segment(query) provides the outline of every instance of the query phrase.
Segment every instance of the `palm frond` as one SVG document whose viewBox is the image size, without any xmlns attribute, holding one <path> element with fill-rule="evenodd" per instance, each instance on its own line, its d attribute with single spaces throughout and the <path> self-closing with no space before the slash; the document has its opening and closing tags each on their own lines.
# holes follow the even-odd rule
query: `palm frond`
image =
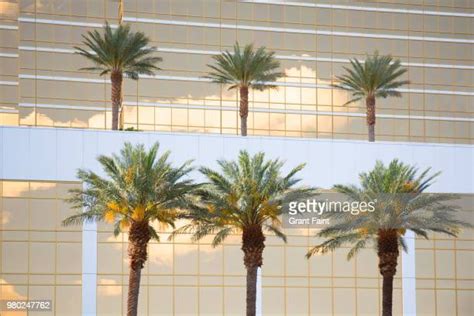
<svg viewBox="0 0 474 316">
<path fill-rule="evenodd" d="M 271 83 L 284 76 L 284 73 L 278 71 L 280 64 L 278 60 L 274 57 L 274 52 L 268 52 L 265 47 L 261 47 L 255 50 L 252 44 L 247 45 L 242 49 L 238 43 L 236 43 L 232 52 L 226 51 L 218 55 L 213 56 L 215 63 L 207 66 L 212 70 L 204 77 L 217 83 L 230 85 L 230 89 L 234 89 L 238 87 L 252 87 L 258 90 L 262 90 L 277 87 Z"/>
<path fill-rule="evenodd" d="M 314 255 L 319 254 L 324 254 L 335 250 L 345 244 L 350 243 L 357 241 L 360 236 L 358 233 L 344 233 L 346 234 L 341 234 L 329 239 L 325 241 L 319 245 L 313 247 L 307 252 L 306 257 L 308 259 Z"/>
<path fill-rule="evenodd" d="M 190 160 L 175 168 L 168 160 L 169 151 L 158 155 L 159 145 L 155 143 L 148 151 L 143 144 L 134 146 L 129 143 L 125 143 L 119 154 L 114 154 L 110 156 L 99 156 L 98 160 L 104 171 L 105 177 L 99 176 L 93 172 L 86 170 L 79 170 L 76 177 L 83 182 L 83 188 L 72 190 L 67 201 L 80 212 L 62 221 L 64 225 L 70 225 L 93 221 L 108 221 L 114 223 L 114 230 L 115 234 L 121 233 L 121 223 L 130 224 L 143 221 L 154 222 L 173 227 L 175 222 L 180 216 L 180 208 L 185 207 L 190 204 L 193 199 L 193 193 L 199 186 L 193 183 L 188 176 L 192 169 Z M 156 231 L 150 226 L 150 233 L 153 238 L 157 239 Z"/>
<path fill-rule="evenodd" d="M 283 162 L 277 160 L 266 160 L 263 152 L 252 155 L 245 151 L 241 151 L 236 160 L 218 160 L 220 170 L 216 170 L 205 167 L 199 169 L 208 181 L 194 192 L 198 198 L 192 206 L 188 207 L 186 213 L 183 217 L 190 220 L 190 224 L 176 230 L 176 234 L 182 231 L 193 232 L 193 240 L 198 240 L 209 234 L 215 234 L 215 244 L 219 244 L 231 231 L 240 232 L 245 228 L 257 225 L 266 230 L 285 240 L 286 238 L 280 229 L 281 225 L 279 218 L 282 212 L 282 206 L 286 198 L 306 198 L 314 194 L 315 190 L 311 188 L 299 188 L 295 187 L 299 180 L 296 175 L 305 165 L 300 165 L 292 169 L 287 174 L 282 174 Z M 247 49 L 246 54 L 251 54 Z"/>
<path fill-rule="evenodd" d="M 77 54 L 83 56 L 92 62 L 95 66 L 81 68 L 81 70 L 100 72 L 101 76 L 116 71 L 122 73 L 134 80 L 138 79 L 140 74 L 153 75 L 154 71 L 161 69 L 155 65 L 163 60 L 159 57 L 151 56 L 157 50 L 149 45 L 149 40 L 143 32 L 132 32 L 129 24 L 121 24 L 113 30 L 107 22 L 101 34 L 96 30 L 87 32 L 83 37 L 83 45 L 87 48 L 78 47 L 74 47 Z"/>
<path fill-rule="evenodd" d="M 362 172 L 359 177 L 361 185 L 335 185 L 334 190 L 345 195 L 349 201 L 374 201 L 374 211 L 356 215 L 342 212 L 326 214 L 331 220 L 331 225 L 320 230 L 317 236 L 326 240 L 313 248 L 308 253 L 308 257 L 317 253 L 325 253 L 336 249 L 345 244 L 353 245 L 348 254 L 348 260 L 352 257 L 370 241 L 377 241 L 381 232 L 389 230 L 397 232 L 398 243 L 401 248 L 406 250 L 406 244 L 403 235 L 406 230 L 411 230 L 418 236 L 428 239 L 428 232 L 440 233 L 455 237 L 459 234 L 462 228 L 472 227 L 472 225 L 461 220 L 456 217 L 458 208 L 450 202 L 458 197 L 452 194 L 434 194 L 424 193 L 434 182 L 440 173 L 432 173 L 430 167 L 420 172 L 418 168 L 394 159 L 387 166 L 378 160 L 370 172 Z"/>
<path fill-rule="evenodd" d="M 407 80 L 397 80 L 406 73 L 407 69 L 403 68 L 399 59 L 394 59 L 389 55 L 379 55 L 377 51 L 371 56 L 367 56 L 364 63 L 355 58 L 350 60 L 351 67 L 343 67 L 345 74 L 336 77 L 336 83 L 332 84 L 333 87 L 350 92 L 353 97 L 345 103 L 346 105 L 371 96 L 384 98 L 391 96 L 400 97 L 401 93 L 397 89 L 402 86 L 411 83 Z"/>
<path fill-rule="evenodd" d="M 160 238 L 157 232 L 153 226 L 149 225 L 148 228 L 151 238 L 157 241 L 158 242 L 160 242 Z"/>
<path fill-rule="evenodd" d="M 215 235 L 212 242 L 212 246 L 215 247 L 221 244 L 232 231 L 232 227 L 225 227 L 222 229 L 216 234 Z"/>
<path fill-rule="evenodd" d="M 62 225 L 65 226 L 71 226 L 86 223 L 92 223 L 103 218 L 103 214 L 99 211 L 94 209 L 92 210 L 78 213 L 67 218 L 62 221 Z"/>
<path fill-rule="evenodd" d="M 283 240 L 286 244 L 287 240 L 287 238 L 285 234 L 282 232 L 280 228 L 272 223 L 273 224 L 268 224 L 264 225 L 265 228 L 276 236 Z"/>
</svg>

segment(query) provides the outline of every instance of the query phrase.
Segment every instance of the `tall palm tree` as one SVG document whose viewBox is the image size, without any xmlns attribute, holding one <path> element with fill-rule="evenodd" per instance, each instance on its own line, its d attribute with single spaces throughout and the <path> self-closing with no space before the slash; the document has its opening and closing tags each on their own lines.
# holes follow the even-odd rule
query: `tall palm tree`
<svg viewBox="0 0 474 316">
<path fill-rule="evenodd" d="M 312 190 L 292 188 L 300 181 L 294 177 L 305 165 L 300 165 L 291 170 L 287 175 L 281 175 L 282 162 L 278 160 L 266 160 L 262 152 L 251 157 L 246 151 L 241 151 L 237 161 L 218 160 L 221 171 L 216 171 L 203 167 L 199 171 L 207 178 L 207 182 L 196 192 L 201 201 L 190 209 L 186 216 L 190 221 L 190 223 L 176 230 L 174 234 L 191 232 L 193 241 L 197 241 L 209 234 L 215 234 L 212 243 L 214 247 L 220 244 L 231 234 L 242 234 L 242 250 L 244 254 L 244 262 L 247 272 L 247 289 L 246 308 L 248 316 L 253 316 L 256 312 L 256 285 L 258 268 L 262 266 L 263 260 L 262 256 L 265 245 L 265 239 L 264 230 L 274 234 L 286 242 L 286 235 L 280 230 L 281 224 L 279 216 L 282 212 L 282 206 L 283 200 L 298 196 L 303 196 Z"/>
<path fill-rule="evenodd" d="M 219 55 L 212 56 L 216 63 L 215 65 L 208 65 L 212 70 L 205 78 L 211 79 L 214 83 L 226 84 L 230 85 L 229 90 L 234 89 L 239 89 L 240 97 L 240 104 L 239 113 L 241 120 L 241 136 L 247 136 L 248 99 L 249 88 L 256 89 L 262 91 L 266 89 L 277 87 L 271 82 L 274 82 L 279 78 L 284 76 L 284 73 L 277 71 L 281 64 L 274 58 L 274 52 L 267 52 L 264 46 L 255 50 L 252 44 L 246 45 L 242 51 L 239 44 L 235 43 L 233 52 L 226 51 Z"/>
<path fill-rule="evenodd" d="M 186 177 L 191 170 L 187 162 L 178 167 L 174 167 L 168 161 L 169 151 L 158 157 L 158 142 L 148 152 L 143 145 L 133 146 L 127 142 L 119 155 L 101 156 L 98 159 L 107 177 L 102 177 L 89 170 L 79 170 L 76 177 L 84 183 L 84 188 L 72 190 L 69 201 L 79 212 L 63 221 L 63 225 L 73 225 L 85 222 L 104 221 L 114 225 L 114 235 L 118 236 L 123 231 L 128 231 L 128 254 L 130 262 L 130 269 L 127 308 L 127 315 L 137 315 L 138 299 L 141 275 L 141 271 L 147 259 L 147 245 L 151 238 L 159 240 L 159 235 L 152 225 L 154 222 L 173 227 L 178 214 L 178 209 L 187 204 L 195 185 Z"/>
<path fill-rule="evenodd" d="M 393 281 L 396 271 L 400 248 L 407 250 L 404 238 L 405 230 L 411 230 L 418 236 L 428 239 L 428 232 L 443 233 L 452 236 L 457 236 L 461 227 L 469 225 L 455 218 L 457 208 L 446 203 L 457 197 L 449 194 L 435 194 L 423 193 L 440 173 L 429 175 L 430 168 L 425 170 L 419 174 L 415 167 L 406 164 L 394 159 L 387 167 L 379 160 L 372 171 L 360 174 L 360 187 L 353 185 L 338 185 L 334 187 L 335 191 L 342 193 L 353 201 L 374 202 L 374 210 L 356 215 L 346 212 L 340 212 L 326 213 L 331 220 L 331 225 L 321 230 L 317 235 L 327 240 L 309 250 L 307 258 L 315 254 L 323 254 L 334 250 L 345 244 L 351 244 L 352 248 L 347 254 L 348 261 L 361 249 L 371 244 L 375 246 L 379 260 L 379 271 L 383 278 L 383 303 L 382 316 L 392 316 L 392 303 Z"/>
<path fill-rule="evenodd" d="M 363 64 L 355 58 L 350 60 L 352 68 L 343 67 L 346 72 L 344 75 L 335 77 L 340 82 L 331 86 L 348 91 L 352 94 L 352 99 L 348 101 L 345 105 L 364 99 L 366 103 L 366 119 L 368 127 L 368 136 L 369 142 L 375 142 L 376 104 L 376 98 L 386 98 L 389 96 L 401 97 L 401 93 L 396 89 L 406 84 L 410 84 L 408 80 L 397 80 L 408 70 L 402 67 L 399 59 L 394 60 L 390 55 L 379 56 L 377 50 L 373 56 L 368 56 Z"/>
<path fill-rule="evenodd" d="M 96 30 L 87 32 L 83 37 L 83 43 L 87 48 L 74 47 L 77 53 L 85 57 L 95 64 L 91 67 L 80 68 L 81 70 L 96 71 L 100 72 L 100 76 L 110 74 L 112 89 L 111 97 L 112 103 L 112 129 L 117 130 L 119 126 L 119 112 L 122 106 L 122 84 L 124 75 L 134 80 L 138 80 L 140 74 L 153 75 L 155 70 L 160 70 L 155 64 L 163 60 L 160 57 L 150 56 L 156 49 L 148 46 L 149 40 L 147 36 L 141 32 L 131 32 L 130 25 L 124 24 L 119 24 L 117 28 L 113 28 L 106 22 L 103 35 Z"/>
</svg>

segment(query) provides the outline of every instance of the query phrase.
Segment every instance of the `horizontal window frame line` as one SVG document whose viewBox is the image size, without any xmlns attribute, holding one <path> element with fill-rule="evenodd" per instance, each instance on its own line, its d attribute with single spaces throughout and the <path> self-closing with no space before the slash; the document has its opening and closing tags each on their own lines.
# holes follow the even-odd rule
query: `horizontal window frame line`
<svg viewBox="0 0 474 316">
<path fill-rule="evenodd" d="M 52 81 L 77 82 L 88 83 L 93 83 L 102 84 L 106 83 L 110 84 L 111 83 L 110 79 L 105 79 L 107 78 L 101 79 L 83 78 L 79 77 L 75 78 L 75 77 L 53 76 L 30 75 L 28 75 L 30 74 L 19 74 L 19 78 L 22 79 L 45 80 Z"/>
<path fill-rule="evenodd" d="M 18 26 L 12 25 L 2 25 L 4 24 L 0 25 L 0 29 L 5 30 L 17 30 L 19 29 Z"/>
<path fill-rule="evenodd" d="M 58 20 L 48 19 L 36 18 L 24 17 L 20 16 L 19 18 L 18 16 L 18 22 L 35 23 L 44 24 L 63 25 L 72 26 L 89 27 L 96 28 L 100 28 L 104 27 L 105 24 L 100 23 L 88 22 L 80 22 L 72 21 Z M 109 25 L 113 28 L 118 26 L 117 25 L 111 24 Z"/>
<path fill-rule="evenodd" d="M 18 114 L 19 112 L 18 110 L 14 109 L 4 109 L 0 108 L 0 113 L 7 113 Z"/>
<path fill-rule="evenodd" d="M 390 39 L 422 41 L 442 42 L 468 44 L 473 44 L 474 40 L 451 38 L 432 37 L 403 35 L 377 34 L 351 32 L 329 31 L 302 29 L 294 29 L 271 27 L 261 27 L 244 25 L 217 23 L 192 22 L 157 19 L 130 17 L 124 17 L 123 20 L 127 22 L 149 23 L 156 24 L 204 27 L 230 29 L 235 29 L 276 32 L 283 33 L 291 33 L 316 35 L 337 36 L 358 37 L 367 38 Z M 79 26 L 100 28 L 104 26 L 98 23 L 74 22 L 59 20 L 43 19 L 23 17 L 19 17 L 17 21 L 21 22 L 47 24 L 60 25 Z"/>
<path fill-rule="evenodd" d="M 113 109 L 110 107 L 94 107 L 78 106 L 74 105 L 58 104 L 51 104 L 29 103 L 22 103 L 24 102 L 17 104 L 21 108 L 40 108 L 53 109 L 74 110 L 95 111 L 110 111 Z"/>
<path fill-rule="evenodd" d="M 323 62 L 350 63 L 349 59 L 302 56 L 275 55 L 275 58 L 285 60 L 310 61 Z M 470 70 L 474 70 L 474 66 L 465 65 L 443 64 L 403 62 L 401 62 L 402 65 L 408 67 L 437 68 Z M 159 47 L 155 49 L 157 52 L 172 53 L 176 53 L 204 55 L 218 55 L 224 51 L 214 51 L 206 50 L 188 49 Z M 50 52 L 59 53 L 74 54 L 75 50 L 71 49 L 56 48 L 23 46 L 18 46 L 19 50 L 29 51 Z M 364 64 L 365 60 L 359 60 Z"/>
<path fill-rule="evenodd" d="M 19 56 L 19 54 L 9 53 L 0 53 L 0 57 L 7 58 L 18 58 Z"/>
<path fill-rule="evenodd" d="M 9 86 L 18 86 L 19 84 L 19 82 L 15 81 L 8 81 L 0 80 L 0 85 Z"/>
<path fill-rule="evenodd" d="M 24 79 L 43 80 L 73 82 L 96 83 L 110 83 L 110 79 L 96 79 L 76 77 L 50 76 L 19 74 L 19 79 Z M 474 96 L 474 92 L 460 91 L 437 90 L 425 89 L 410 89 L 400 88 L 402 89 L 395 89 L 400 92 L 410 93 L 433 94 L 457 95 L 468 96 Z M 147 75 L 141 75 L 140 79 L 163 80 L 181 81 L 200 82 L 212 82 L 210 79 L 197 77 L 174 76 L 158 75 L 153 76 Z M 329 85 L 323 84 L 295 83 L 273 82 L 271 84 L 276 86 L 287 87 L 304 88 L 335 89 Z M 263 82 L 263 86 L 269 82 Z"/>
<path fill-rule="evenodd" d="M 140 106 L 156 108 L 184 109 L 199 110 L 228 111 L 238 111 L 238 107 L 224 106 L 215 107 L 202 105 L 195 105 L 175 103 L 145 102 L 140 102 L 124 101 L 122 106 Z M 259 113 L 280 114 L 291 114 L 325 116 L 353 117 L 366 118 L 366 113 L 346 112 L 316 111 L 302 110 L 271 109 L 267 108 L 249 108 L 249 112 Z M 393 119 L 416 120 L 444 121 L 463 122 L 474 122 L 474 118 L 441 117 L 431 116 L 407 115 L 381 114 L 376 114 L 376 117 L 382 119 Z M 98 107 L 89 107 L 60 104 L 46 104 L 24 103 L 19 103 L 18 107 L 29 108 L 38 108 L 61 109 L 96 111 L 111 111 L 111 107 L 106 107 L 102 108 Z"/>
<path fill-rule="evenodd" d="M 70 54 L 74 54 L 76 50 L 72 49 L 56 48 L 32 46 L 21 46 L 21 45 L 17 48 L 21 51 L 29 51 L 48 52 L 61 53 Z"/>
<path fill-rule="evenodd" d="M 294 60 L 323 62 L 340 63 L 350 63 L 350 59 L 336 58 L 313 57 L 305 56 L 293 56 L 279 55 L 275 55 L 276 59 Z M 401 65 L 408 67 L 434 68 L 439 68 L 450 69 L 454 68 L 457 69 L 470 70 L 474 70 L 474 66 L 465 65 L 441 64 L 423 63 L 405 62 L 401 62 Z M 365 63 L 365 60 L 358 60 L 362 63 Z"/>
<path fill-rule="evenodd" d="M 375 12 L 398 13 L 410 14 L 425 15 L 444 16 L 463 17 L 474 17 L 474 14 L 467 13 L 425 10 L 403 9 L 381 8 L 361 6 L 342 5 L 330 4 L 309 3 L 303 2 L 295 2 L 289 1 L 281 2 L 269 0 L 241 0 L 245 3 L 262 4 L 280 5 L 287 6 L 310 7 L 328 9 L 340 9 L 345 10 L 364 11 Z"/>
</svg>

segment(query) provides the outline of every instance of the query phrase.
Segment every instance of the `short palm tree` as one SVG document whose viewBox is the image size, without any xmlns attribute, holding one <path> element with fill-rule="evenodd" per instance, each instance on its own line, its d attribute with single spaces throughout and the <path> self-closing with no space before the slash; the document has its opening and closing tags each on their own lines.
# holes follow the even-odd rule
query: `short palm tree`
<svg viewBox="0 0 474 316">
<path fill-rule="evenodd" d="M 77 53 L 85 57 L 95 64 L 91 67 L 80 68 L 81 70 L 96 71 L 100 72 L 100 76 L 110 74 L 112 89 L 111 97 L 112 103 L 112 129 L 116 131 L 119 127 L 119 113 L 122 108 L 122 84 L 124 75 L 134 80 L 138 80 L 140 74 L 153 75 L 154 71 L 159 69 L 155 64 L 161 61 L 162 58 L 150 55 L 156 50 L 152 47 L 148 47 L 149 39 L 143 32 L 131 32 L 130 25 L 124 24 L 120 24 L 114 29 L 106 22 L 103 35 L 96 30 L 87 32 L 83 37 L 86 48 L 75 47 Z"/>
<path fill-rule="evenodd" d="M 256 293 L 257 271 L 263 262 L 262 256 L 265 245 L 265 230 L 286 241 L 286 237 L 280 229 L 281 223 L 279 217 L 282 212 L 282 204 L 285 199 L 289 199 L 293 196 L 300 196 L 311 193 L 311 189 L 302 189 L 293 188 L 299 181 L 294 175 L 302 169 L 304 165 L 299 165 L 285 175 L 281 175 L 281 170 L 283 163 L 278 160 L 266 160 L 262 152 L 252 156 L 245 151 L 241 151 L 237 161 L 218 160 L 221 172 L 203 167 L 199 170 L 208 180 L 197 192 L 200 202 L 190 209 L 186 217 L 190 220 L 190 223 L 176 230 L 175 234 L 192 232 L 192 240 L 196 241 L 210 234 L 215 234 L 212 243 L 214 247 L 220 244 L 231 234 L 242 234 L 242 250 L 244 254 L 244 264 L 247 270 L 247 316 L 256 315 Z"/>
<path fill-rule="evenodd" d="M 239 113 L 241 120 L 241 135 L 246 137 L 247 133 L 248 103 L 249 88 L 263 90 L 276 87 L 273 83 L 279 78 L 284 76 L 284 73 L 277 71 L 281 64 L 274 58 L 274 52 L 267 52 L 264 46 L 255 50 L 252 44 L 246 45 L 242 51 L 238 43 L 235 43 L 233 52 L 226 51 L 219 55 L 212 56 L 216 63 L 215 65 L 208 65 L 212 70 L 205 78 L 211 79 L 213 82 L 217 83 L 230 85 L 229 90 L 234 89 L 239 89 L 240 97 L 240 104 Z"/>
<path fill-rule="evenodd" d="M 143 145 L 133 146 L 127 142 L 119 155 L 101 156 L 98 159 L 107 177 L 102 177 L 91 171 L 85 170 L 79 170 L 77 175 L 84 185 L 83 189 L 72 190 L 69 201 L 79 212 L 63 221 L 63 225 L 73 225 L 85 222 L 104 221 L 114 225 L 114 235 L 118 236 L 123 231 L 128 231 L 128 254 L 130 262 L 127 315 L 137 315 L 138 299 L 141 275 L 141 271 L 147 259 L 147 245 L 151 238 L 159 240 L 159 236 L 152 223 L 173 226 L 178 214 L 178 209 L 185 206 L 190 198 L 191 192 L 195 187 L 190 180 L 186 178 L 191 169 L 188 162 L 178 167 L 174 167 L 168 161 L 169 151 L 158 157 L 158 142 L 148 152 Z"/>
<path fill-rule="evenodd" d="M 397 80 L 408 70 L 402 67 L 399 59 L 394 60 L 390 55 L 380 56 L 376 51 L 373 56 L 368 56 L 363 64 L 355 58 L 350 60 L 351 68 L 344 67 L 346 73 L 340 76 L 336 76 L 338 83 L 332 86 L 336 88 L 348 91 L 352 94 L 352 99 L 348 101 L 345 105 L 364 99 L 366 103 L 366 119 L 368 127 L 368 138 L 370 142 L 375 142 L 376 104 L 376 98 L 386 98 L 389 96 L 401 97 L 401 93 L 396 89 L 410 82 L 406 80 Z"/>
<path fill-rule="evenodd" d="M 342 193 L 352 201 L 367 202 L 375 202 L 375 208 L 373 212 L 368 212 L 352 215 L 347 212 L 335 212 L 326 214 L 333 222 L 316 235 L 327 240 L 312 248 L 307 254 L 308 258 L 316 254 L 323 254 L 334 250 L 346 244 L 353 245 L 347 256 L 348 261 L 361 249 L 371 244 L 376 248 L 379 260 L 379 271 L 383 278 L 383 305 L 382 316 L 392 316 L 392 303 L 393 281 L 396 271 L 400 248 L 407 250 L 403 235 L 407 230 L 411 230 L 418 236 L 428 239 L 428 232 L 435 232 L 455 236 L 460 232 L 460 228 L 468 225 L 455 218 L 456 207 L 449 205 L 447 201 L 454 199 L 455 195 L 445 194 L 422 194 L 433 182 L 439 173 L 429 175 L 430 168 L 419 174 L 415 167 L 394 160 L 387 166 L 378 161 L 372 171 L 360 174 L 360 187 L 353 185 L 338 185 L 334 187 L 335 191 Z"/>
</svg>

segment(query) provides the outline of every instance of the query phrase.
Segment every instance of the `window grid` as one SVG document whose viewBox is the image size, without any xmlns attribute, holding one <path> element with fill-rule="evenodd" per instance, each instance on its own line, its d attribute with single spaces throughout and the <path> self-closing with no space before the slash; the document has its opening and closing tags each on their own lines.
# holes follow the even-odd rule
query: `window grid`
<svg viewBox="0 0 474 316">
<path fill-rule="evenodd" d="M 203 1 L 187 6 L 177 2 L 150 2 L 153 7 L 145 9 L 136 1 L 125 1 L 125 16 L 143 16 L 181 21 L 202 21 L 262 25 L 270 25 L 277 20 L 284 27 L 299 29 L 327 28 L 333 31 L 346 29 L 393 34 L 452 36 L 464 38 L 470 34 L 469 19 L 463 18 L 408 14 L 407 23 L 396 24 L 401 14 L 331 9 L 318 9 L 256 3 L 234 3 L 216 1 L 213 7 Z M 240 30 L 210 29 L 199 27 L 173 27 L 152 24 L 132 23 L 139 29 L 144 29 L 158 47 L 198 48 L 216 50 L 228 49 L 235 39 L 260 43 L 284 55 L 292 54 L 340 58 L 363 57 L 363 50 L 370 49 L 369 41 L 404 60 L 429 63 L 466 63 L 472 60 L 472 54 L 454 48 L 458 44 L 376 39 L 349 39 L 339 36 L 307 36 L 303 34 L 279 33 Z M 133 127 L 143 130 L 164 130 L 176 132 L 193 132 L 238 134 L 237 96 L 211 84 L 173 82 L 166 80 L 150 81 L 142 79 L 137 83 L 126 82 L 124 89 L 125 101 L 140 102 L 144 100 L 166 100 L 171 103 L 202 104 L 210 109 L 194 109 L 172 110 L 169 122 L 159 122 L 162 108 L 146 109 L 140 106 L 124 105 L 131 115 L 124 114 L 124 127 Z M 0 123 L 7 125 L 27 125 L 110 129 L 110 115 L 109 86 L 104 84 L 95 88 L 90 84 L 24 79 L 19 79 L 19 86 L 0 87 L 10 95 L 18 90 L 18 103 L 34 104 L 32 107 L 17 106 L 11 98 L 0 97 L 3 106 L 0 110 Z M 384 140 L 426 142 L 473 143 L 474 124 L 471 120 L 473 96 L 433 96 L 426 94 L 404 93 L 402 100 L 378 100 L 378 114 L 392 114 L 468 118 L 463 122 L 423 120 L 416 121 L 405 118 L 379 119 L 377 135 Z M 250 134 L 296 137 L 366 139 L 364 119 L 320 114 L 307 115 L 256 113 L 251 111 Z M 339 92 L 327 90 L 330 102 L 325 102 L 318 89 L 280 87 L 279 92 L 266 93 L 262 104 L 257 102 L 262 96 L 251 98 L 255 106 L 278 106 L 274 99 L 283 98 L 280 105 L 287 110 L 311 106 L 318 110 L 325 107 L 330 111 L 365 113 L 364 104 L 358 104 L 348 107 L 341 107 L 345 97 L 334 98 Z M 77 6 L 70 1 L 64 1 L 60 7 L 48 2 L 44 7 L 19 7 L 17 12 L 5 17 L 3 21 L 14 20 L 18 15 L 59 20 L 101 22 L 104 17 L 116 21 L 117 3 L 108 0 L 101 2 L 103 6 Z M 76 71 L 84 62 L 77 56 L 62 53 L 19 51 L 18 72 L 11 73 L 12 81 L 19 74 L 27 73 L 76 76 L 91 78 L 99 78 L 94 74 L 87 74 Z M 19 45 L 68 48 L 80 43 L 80 36 L 87 28 L 19 22 L 20 30 L 7 30 L 17 35 Z M 424 88 L 465 91 L 473 87 L 472 70 L 436 69 L 410 66 L 408 74 L 414 85 Z M 331 83 L 333 76 L 340 73 L 342 64 L 336 63 L 281 60 L 289 75 L 284 81 L 310 82 L 314 81 Z M 161 74 L 199 77 L 205 73 L 205 65 L 210 59 L 208 55 L 197 57 L 193 54 L 181 53 L 175 59 L 172 54 L 160 53 L 166 57 Z M 101 111 L 47 108 L 41 106 L 56 105 L 73 106 L 85 104 L 105 109 Z M 456 12 L 456 5 L 448 6 L 440 3 L 436 6 L 424 5 L 417 8 Z M 356 18 L 349 19 L 349 15 L 360 16 L 376 15 L 375 23 L 362 25 Z M 191 92 L 202 87 L 213 95 L 199 98 Z M 95 91 L 85 101 L 83 95 L 74 96 L 75 91 Z M 68 60 L 57 67 L 48 65 L 59 58 Z M 203 123 L 197 124 L 190 122 L 196 117 L 203 117 Z M 308 12 L 315 12 L 316 20 L 308 19 Z M 379 7 L 390 7 L 390 2 L 375 5 Z M 198 61 L 185 66 L 187 58 Z M 263 129 L 258 118 L 266 117 Z M 68 91 L 57 98 L 55 91 Z M 227 111 L 228 103 L 236 109 L 232 112 Z M 208 117 L 215 110 L 217 120 Z M 232 126 L 226 125 L 224 118 L 229 122 L 231 116 Z M 404 7 L 416 9 L 405 2 Z M 336 126 L 344 120 L 342 129 Z M 328 16 L 320 20 L 320 13 Z M 58 29 L 68 30 L 62 35 Z M 153 113 L 152 119 L 145 113 Z M 309 127 L 305 127 L 306 122 L 311 122 Z M 458 52 L 467 54 L 459 57 Z M 328 65 L 329 72 L 323 72 Z M 181 119 L 183 123 L 173 122 Z"/>
</svg>

